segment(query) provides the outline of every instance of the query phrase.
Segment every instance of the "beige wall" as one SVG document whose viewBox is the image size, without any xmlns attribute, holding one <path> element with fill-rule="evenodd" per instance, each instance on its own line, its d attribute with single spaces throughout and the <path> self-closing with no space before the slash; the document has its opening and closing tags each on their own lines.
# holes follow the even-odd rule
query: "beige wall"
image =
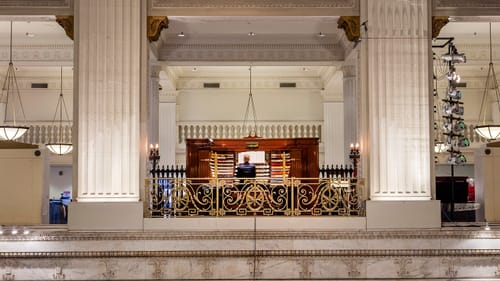
<svg viewBox="0 0 500 281">
<path fill-rule="evenodd" d="M 34 155 L 37 149 L 0 149 L 0 204 L 1 208 L 0 217 L 0 224 L 4 225 L 21 224 L 25 225 L 34 224 L 40 224 L 42 221 L 42 203 L 43 199 L 44 167 L 43 154 L 39 156 Z"/>
</svg>

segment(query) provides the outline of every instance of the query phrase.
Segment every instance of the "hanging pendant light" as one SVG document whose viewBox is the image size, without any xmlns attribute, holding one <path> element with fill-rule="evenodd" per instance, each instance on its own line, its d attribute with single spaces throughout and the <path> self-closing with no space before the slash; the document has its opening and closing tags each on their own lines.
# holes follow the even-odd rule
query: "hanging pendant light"
<svg viewBox="0 0 500 281">
<path fill-rule="evenodd" d="M 72 143 L 67 143 L 63 142 L 63 108 L 66 116 L 69 124 L 69 117 L 63 95 L 62 88 L 62 82 L 63 84 L 62 75 L 62 68 L 61 66 L 60 75 L 60 93 L 53 120 L 53 122 L 55 125 L 57 116 L 59 115 L 57 141 L 53 143 L 46 144 L 46 146 L 51 152 L 55 154 L 62 155 L 70 153 L 73 149 Z"/>
<path fill-rule="evenodd" d="M 257 132 L 256 113 L 255 106 L 253 98 L 252 89 L 252 68 L 250 65 L 249 70 L 249 79 L 250 83 L 249 90 L 249 95 L 246 108 L 243 126 L 243 130 L 247 129 L 246 128 L 247 122 L 249 117 L 250 111 L 252 112 L 253 122 L 254 123 L 251 127 L 247 136 L 248 137 L 257 137 Z"/>
<path fill-rule="evenodd" d="M 19 90 L 15 73 L 15 69 L 12 60 L 12 20 L 10 23 L 10 58 L 6 76 L 2 89 L 2 99 L 5 99 L 5 110 L 4 123 L 7 119 L 7 114 L 9 111 L 9 104 L 11 105 L 12 119 L 12 125 L 6 125 L 4 124 L 0 125 L 0 140 L 6 140 L 11 141 L 19 138 L 26 133 L 29 127 L 19 125 L 16 119 L 18 113 L 17 106 L 19 106 L 20 112 L 22 115 L 24 123 L 26 120 Z"/>
<path fill-rule="evenodd" d="M 490 58 L 488 74 L 486 79 L 485 86 L 480 109 L 479 116 L 479 121 L 483 120 L 482 121 L 482 125 L 475 126 L 474 131 L 483 138 L 487 139 L 488 141 L 497 140 L 500 136 L 500 124 L 486 124 L 485 120 L 486 118 L 486 112 L 485 105 L 487 98 L 488 94 L 490 91 L 495 93 L 497 106 L 500 113 L 500 91 L 496 77 L 495 71 L 493 66 L 492 55 L 492 46 L 491 21 L 489 25 Z"/>
</svg>

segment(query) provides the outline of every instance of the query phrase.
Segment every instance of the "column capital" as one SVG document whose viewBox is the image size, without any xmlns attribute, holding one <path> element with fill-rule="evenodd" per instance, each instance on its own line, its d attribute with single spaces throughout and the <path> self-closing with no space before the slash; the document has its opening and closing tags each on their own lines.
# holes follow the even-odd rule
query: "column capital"
<svg viewBox="0 0 500 281">
<path fill-rule="evenodd" d="M 147 35 L 150 42 L 153 42 L 158 40 L 160 36 L 163 29 L 168 28 L 168 24 L 169 22 L 167 17 L 165 16 L 148 16 Z"/>
<path fill-rule="evenodd" d="M 356 42 L 360 37 L 360 16 L 341 16 L 337 22 L 337 27 L 343 29 L 349 41 L 354 42 Z"/>
<path fill-rule="evenodd" d="M 74 16 L 56 16 L 56 22 L 64 29 L 67 36 L 72 40 L 74 40 Z"/>
<path fill-rule="evenodd" d="M 438 37 L 441 30 L 449 21 L 449 17 L 447 16 L 432 16 L 432 38 L 434 38 Z"/>
</svg>

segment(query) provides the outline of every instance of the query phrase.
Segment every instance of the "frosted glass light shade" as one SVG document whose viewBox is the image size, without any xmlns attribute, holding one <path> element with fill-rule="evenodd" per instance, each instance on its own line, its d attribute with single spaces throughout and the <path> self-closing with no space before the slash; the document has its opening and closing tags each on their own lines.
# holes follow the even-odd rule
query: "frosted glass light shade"
<svg viewBox="0 0 500 281">
<path fill-rule="evenodd" d="M 434 148 L 435 153 L 441 153 L 447 151 L 447 145 L 445 143 L 441 142 L 436 142 Z"/>
<path fill-rule="evenodd" d="M 14 126 L 2 125 L 4 126 L 0 126 L 0 139 L 3 140 L 8 140 L 8 141 L 17 139 L 24 135 L 30 127 L 22 126 Z"/>
<path fill-rule="evenodd" d="M 72 144 L 58 143 L 49 143 L 51 144 L 46 144 L 47 149 L 53 153 L 55 154 L 62 155 L 70 153 L 73 149 L 73 148 Z"/>
<path fill-rule="evenodd" d="M 488 140 L 495 140 L 499 138 L 500 136 L 500 125 L 479 125 L 474 128 L 475 132 L 478 134 L 482 137 Z"/>
</svg>

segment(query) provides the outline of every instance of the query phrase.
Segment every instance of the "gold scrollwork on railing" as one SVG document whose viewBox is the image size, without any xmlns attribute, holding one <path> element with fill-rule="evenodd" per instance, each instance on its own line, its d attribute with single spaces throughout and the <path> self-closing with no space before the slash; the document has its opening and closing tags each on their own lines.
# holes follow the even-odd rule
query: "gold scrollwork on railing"
<svg viewBox="0 0 500 281">
<path fill-rule="evenodd" d="M 218 179 L 214 178 L 198 179 L 174 178 L 153 178 L 146 181 L 147 196 L 146 201 L 150 204 L 146 216 L 151 217 L 217 216 L 245 216 L 250 215 L 273 216 L 299 216 L 303 215 L 324 216 L 338 215 L 343 216 L 358 216 L 363 214 L 359 187 L 357 179 L 342 179 L 328 178 L 306 179 L 288 178 L 284 183 L 274 184 L 270 178 L 248 179 L 244 180 L 238 179 Z"/>
</svg>

